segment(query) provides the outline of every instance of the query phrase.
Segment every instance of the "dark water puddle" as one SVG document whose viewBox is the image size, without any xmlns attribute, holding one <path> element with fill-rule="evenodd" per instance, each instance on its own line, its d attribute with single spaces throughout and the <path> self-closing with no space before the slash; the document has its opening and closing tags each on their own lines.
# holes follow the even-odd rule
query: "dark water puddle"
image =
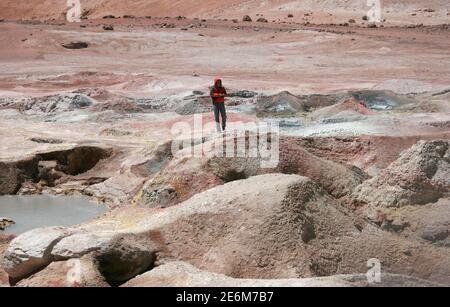
<svg viewBox="0 0 450 307">
<path fill-rule="evenodd" d="M 69 196 L 52 196 L 48 195 L 28 196 L 0 196 L 0 217 L 7 217 L 16 222 L 1 233 L 7 233 L 20 234 L 32 229 L 37 228 L 51 226 L 70 226 L 82 223 L 97 217 L 106 211 L 106 207 L 92 202 L 87 197 Z"/>
</svg>

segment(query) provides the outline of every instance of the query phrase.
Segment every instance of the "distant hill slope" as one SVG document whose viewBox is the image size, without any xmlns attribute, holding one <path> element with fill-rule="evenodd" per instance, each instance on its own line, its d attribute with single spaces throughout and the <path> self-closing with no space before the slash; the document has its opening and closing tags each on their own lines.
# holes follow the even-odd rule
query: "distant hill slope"
<svg viewBox="0 0 450 307">
<path fill-rule="evenodd" d="M 354 16 L 360 18 L 368 11 L 366 0 L 271 0 L 147 0 L 80 0 L 83 11 L 86 15 L 92 18 L 99 18 L 109 14 L 120 16 L 126 15 L 145 16 L 176 16 L 181 15 L 189 17 L 212 18 L 241 18 L 245 13 L 250 15 L 263 14 L 270 18 L 287 18 L 288 13 L 294 14 L 294 19 L 299 19 L 306 11 L 311 11 L 318 15 L 323 14 L 337 16 Z M 42 19 L 63 19 L 67 10 L 66 0 L 0 0 L 0 19 L 31 19 L 35 18 Z M 434 16 L 440 21 L 450 18 L 447 14 L 450 10 L 449 0 L 381 0 L 383 14 L 392 14 L 397 18 L 414 22 L 422 17 L 430 18 Z M 416 16 L 411 16 L 417 9 L 430 9 L 435 12 L 419 11 Z"/>
</svg>

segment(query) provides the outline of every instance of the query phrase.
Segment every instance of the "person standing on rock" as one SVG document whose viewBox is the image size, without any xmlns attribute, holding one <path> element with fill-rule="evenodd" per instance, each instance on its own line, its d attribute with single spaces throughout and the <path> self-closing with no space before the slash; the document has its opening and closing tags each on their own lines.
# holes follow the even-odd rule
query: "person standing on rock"
<svg viewBox="0 0 450 307">
<path fill-rule="evenodd" d="M 225 98 L 227 94 L 226 89 L 223 87 L 221 78 L 216 78 L 214 81 L 214 85 L 210 92 L 210 95 L 212 99 L 214 107 L 215 123 L 216 121 L 217 132 L 226 131 L 226 115 L 225 102 Z M 222 120 L 222 125 L 220 125 L 220 116 Z"/>
</svg>

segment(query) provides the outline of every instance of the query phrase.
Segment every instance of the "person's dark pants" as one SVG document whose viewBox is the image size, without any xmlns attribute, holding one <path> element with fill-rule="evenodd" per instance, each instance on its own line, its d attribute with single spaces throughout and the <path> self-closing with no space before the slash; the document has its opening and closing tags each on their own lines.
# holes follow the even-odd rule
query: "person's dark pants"
<svg viewBox="0 0 450 307">
<path fill-rule="evenodd" d="M 217 127 L 218 132 L 220 132 L 220 116 L 222 119 L 222 130 L 225 131 L 226 127 L 226 113 L 225 104 L 223 103 L 214 103 L 214 111 L 215 119 Z"/>
</svg>

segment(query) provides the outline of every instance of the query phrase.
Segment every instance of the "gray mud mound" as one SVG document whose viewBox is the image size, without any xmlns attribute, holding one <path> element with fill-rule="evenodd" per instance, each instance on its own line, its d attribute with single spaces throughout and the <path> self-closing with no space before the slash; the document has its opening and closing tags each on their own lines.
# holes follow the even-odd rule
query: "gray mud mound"
<svg viewBox="0 0 450 307">
<path fill-rule="evenodd" d="M 360 91 L 352 92 L 353 97 L 357 100 L 363 102 L 367 108 L 374 110 L 380 111 L 387 110 L 399 109 L 416 104 L 417 102 L 412 99 L 405 96 L 399 95 L 394 93 L 390 91 L 372 90 L 366 90 L 364 91 Z"/>
<path fill-rule="evenodd" d="M 37 97 L 13 98 L 4 98 L 0 99 L 0 107 L 7 108 L 15 108 L 27 115 L 52 114 L 73 111 L 89 107 L 95 104 L 95 100 L 83 94 L 71 93 L 65 93 L 56 95 Z"/>
<path fill-rule="evenodd" d="M 257 105 L 256 109 L 258 117 L 262 117 L 274 115 L 283 116 L 290 115 L 294 115 L 297 113 L 306 111 L 306 107 L 302 101 L 296 96 L 288 92 L 283 92 L 272 96 L 265 96 L 259 97 L 257 101 Z"/>
<path fill-rule="evenodd" d="M 88 107 L 96 103 L 95 101 L 89 97 L 81 94 L 74 94 L 68 93 L 68 94 L 53 96 L 55 97 L 49 97 L 46 101 L 47 105 L 44 106 L 37 104 L 37 101 L 32 101 L 31 103 L 24 106 L 25 110 L 35 109 L 37 107 L 43 112 L 47 113 L 52 112 L 64 112 L 71 111 Z"/>
<path fill-rule="evenodd" d="M 352 97 L 347 93 L 341 93 L 326 95 L 315 94 L 311 95 L 299 95 L 301 96 L 294 95 L 286 91 L 274 95 L 268 96 L 258 96 L 256 104 L 256 112 L 258 117 L 285 116 L 294 116 L 302 113 L 309 112 L 315 109 L 333 105 Z"/>
</svg>

